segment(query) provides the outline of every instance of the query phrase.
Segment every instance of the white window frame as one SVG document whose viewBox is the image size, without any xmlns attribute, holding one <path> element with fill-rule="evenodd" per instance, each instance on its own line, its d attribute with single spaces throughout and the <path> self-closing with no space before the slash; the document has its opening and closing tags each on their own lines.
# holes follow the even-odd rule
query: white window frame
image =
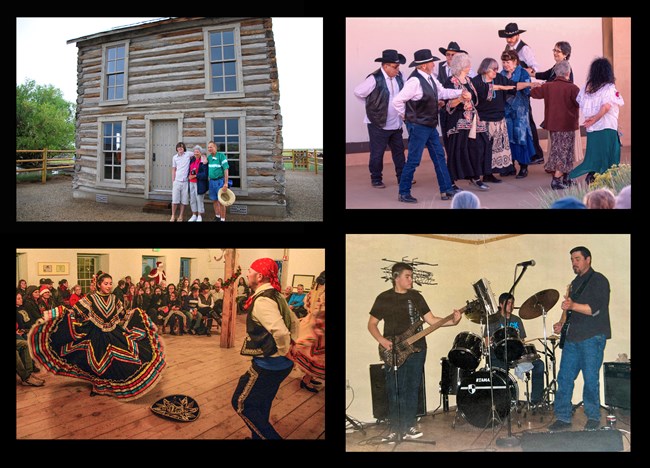
<svg viewBox="0 0 650 468">
<path fill-rule="evenodd" d="M 207 27 L 203 28 L 204 40 L 205 90 L 204 99 L 218 99 L 241 98 L 245 97 L 243 77 L 242 54 L 240 32 L 240 24 L 232 24 L 228 25 Z M 218 31 L 226 31 L 231 29 L 234 33 L 236 70 L 237 74 L 237 90 L 229 92 L 211 92 L 211 83 L 212 79 L 211 75 L 210 46 L 210 33 Z"/>
<path fill-rule="evenodd" d="M 100 97 L 99 106 L 106 106 L 123 105 L 128 104 L 128 88 L 129 66 L 129 56 L 130 40 L 124 40 L 110 43 L 102 44 L 101 74 L 100 85 Z M 107 49 L 114 47 L 121 46 L 122 44 L 125 48 L 124 79 L 124 92 L 123 99 L 117 100 L 108 100 L 106 97 L 106 88 L 105 90 L 107 67 Z"/>
<path fill-rule="evenodd" d="M 208 138 L 208 141 L 212 140 L 213 132 L 212 119 L 216 118 L 218 119 L 239 118 L 239 134 L 240 156 L 239 164 L 240 173 L 241 187 L 233 187 L 232 190 L 237 195 L 247 196 L 248 194 L 246 154 L 247 154 L 246 145 L 246 111 L 231 111 L 229 112 L 211 112 L 205 114 L 206 122 L 206 134 Z"/>
<path fill-rule="evenodd" d="M 126 188 L 126 165 L 127 143 L 126 132 L 127 134 L 127 116 L 123 115 L 113 115 L 115 116 L 99 117 L 97 120 L 98 126 L 97 133 L 98 137 L 97 152 L 97 160 L 96 183 L 98 187 L 115 188 Z M 122 151 L 121 170 L 121 176 L 120 180 L 108 180 L 104 179 L 103 128 L 103 124 L 108 122 L 120 122 L 122 126 L 121 147 Z"/>
</svg>

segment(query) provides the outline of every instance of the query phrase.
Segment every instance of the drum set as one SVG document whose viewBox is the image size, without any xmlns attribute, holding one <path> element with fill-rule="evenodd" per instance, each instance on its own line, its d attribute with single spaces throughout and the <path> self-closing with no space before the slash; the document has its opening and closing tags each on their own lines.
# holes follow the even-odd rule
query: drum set
<svg viewBox="0 0 650 468">
<path fill-rule="evenodd" d="M 455 338 L 447 358 L 442 358 L 443 376 L 441 383 L 441 394 L 456 396 L 457 408 L 452 428 L 456 425 L 459 416 L 472 425 L 483 428 L 502 424 L 513 409 L 519 409 L 519 389 L 516 378 L 509 372 L 511 368 L 526 383 L 526 400 L 524 404 L 527 411 L 531 409 L 529 386 L 530 374 L 534 362 L 544 357 L 545 386 L 541 403 L 537 409 L 549 409 L 557 389 L 555 352 L 559 337 L 546 335 L 546 314 L 559 300 L 559 291 L 551 289 L 540 291 L 526 300 L 519 309 L 519 317 L 526 320 L 543 317 L 543 337 L 530 339 L 526 343 L 520 338 L 518 329 L 508 325 L 498 328 L 490 337 L 490 330 L 503 318 L 494 305 L 494 301 L 486 302 L 480 299 L 480 282 L 475 285 L 479 294 L 479 300 L 469 301 L 464 314 L 468 320 L 481 325 L 481 335 L 487 335 L 487 342 L 478 334 L 466 331 L 460 332 Z M 500 361 L 508 364 L 508 369 L 502 369 L 491 365 L 490 350 Z M 543 348 L 540 352 L 533 341 L 540 342 Z M 484 297 L 491 296 L 489 289 L 483 292 Z M 485 366 L 478 368 L 484 357 Z M 521 426 L 519 419 L 516 423 Z"/>
</svg>

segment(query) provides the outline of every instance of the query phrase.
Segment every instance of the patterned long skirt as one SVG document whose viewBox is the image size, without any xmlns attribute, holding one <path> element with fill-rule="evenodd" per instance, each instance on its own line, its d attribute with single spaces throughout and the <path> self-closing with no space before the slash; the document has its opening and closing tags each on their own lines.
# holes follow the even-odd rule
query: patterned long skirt
<svg viewBox="0 0 650 468">
<path fill-rule="evenodd" d="M 505 118 L 500 121 L 494 122 L 487 121 L 488 136 L 492 144 L 492 150 L 491 169 L 500 169 L 508 167 L 512 164 L 512 156 L 508 137 L 506 120 Z"/>
<path fill-rule="evenodd" d="M 300 321 L 298 340 L 292 346 L 290 352 L 290 357 L 304 373 L 314 378 L 325 379 L 325 337 L 324 312 L 320 312 L 317 317 L 315 313 L 311 312 Z"/>
<path fill-rule="evenodd" d="M 551 172 L 559 171 L 566 174 L 570 172 L 573 168 L 575 153 L 575 131 L 569 131 L 567 132 L 549 132 L 550 146 L 549 156 L 544 168 L 547 171 Z"/>
<path fill-rule="evenodd" d="M 48 371 L 58 375 L 84 380 L 90 382 L 95 393 L 111 396 L 125 400 L 138 398 L 153 388 L 159 381 L 166 363 L 162 343 L 156 332 L 153 324 L 144 311 L 136 308 L 129 312 L 124 323 L 118 325 L 110 331 L 104 331 L 90 320 L 80 320 L 72 310 L 66 310 L 61 314 L 30 330 L 28 341 L 32 355 Z"/>
</svg>

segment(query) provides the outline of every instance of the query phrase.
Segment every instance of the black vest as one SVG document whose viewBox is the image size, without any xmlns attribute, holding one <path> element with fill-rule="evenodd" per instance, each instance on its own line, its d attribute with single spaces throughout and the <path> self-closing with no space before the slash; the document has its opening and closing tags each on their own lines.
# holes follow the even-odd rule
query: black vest
<svg viewBox="0 0 650 468">
<path fill-rule="evenodd" d="M 447 63 L 446 61 L 441 61 L 438 66 L 438 80 L 444 88 L 448 80 L 449 81 L 450 77 L 447 75 L 448 65 L 443 68 L 443 65 Z"/>
<path fill-rule="evenodd" d="M 525 45 L 528 45 L 521 40 L 520 40 L 518 45 L 515 49 L 518 55 Z M 528 66 L 524 61 L 522 61 L 520 57 L 520 64 L 524 69 L 529 67 Z"/>
<path fill-rule="evenodd" d="M 367 76 L 374 76 L 376 83 L 375 89 L 366 97 L 366 114 L 371 123 L 381 128 L 385 127 L 387 119 L 388 108 L 390 95 L 385 78 L 381 69 L 379 69 Z M 400 91 L 403 87 L 403 82 L 401 72 L 395 77 Z"/>
<path fill-rule="evenodd" d="M 409 100 L 406 104 L 405 120 L 411 123 L 427 126 L 433 128 L 437 127 L 438 123 L 438 103 L 437 88 L 429 83 L 428 79 L 424 78 L 416 68 L 409 78 L 416 77 L 420 82 L 423 92 L 422 98 L 418 101 Z"/>
<path fill-rule="evenodd" d="M 265 328 L 253 320 L 252 313 L 256 300 L 260 297 L 265 297 L 273 299 L 278 305 L 279 310 L 282 311 L 281 306 L 278 302 L 279 298 L 277 297 L 280 293 L 274 289 L 269 289 L 255 296 L 248 309 L 246 324 L 247 337 L 245 339 L 240 353 L 245 356 L 264 357 L 268 357 L 278 352 L 277 346 L 271 333 Z"/>
</svg>

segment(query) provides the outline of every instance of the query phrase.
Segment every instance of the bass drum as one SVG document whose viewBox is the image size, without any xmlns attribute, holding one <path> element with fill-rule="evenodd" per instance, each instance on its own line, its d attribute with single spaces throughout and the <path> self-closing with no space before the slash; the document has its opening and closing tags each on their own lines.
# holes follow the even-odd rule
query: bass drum
<svg viewBox="0 0 650 468">
<path fill-rule="evenodd" d="M 483 428 L 492 426 L 491 409 L 492 405 L 491 398 L 490 371 L 480 370 L 463 379 L 457 394 L 457 407 L 464 419 L 474 426 Z M 492 380 L 495 406 L 497 413 L 502 421 L 507 417 L 512 403 L 516 403 L 518 399 L 518 387 L 515 378 L 502 369 L 494 368 Z M 506 388 L 507 381 L 510 389 Z"/>
</svg>

